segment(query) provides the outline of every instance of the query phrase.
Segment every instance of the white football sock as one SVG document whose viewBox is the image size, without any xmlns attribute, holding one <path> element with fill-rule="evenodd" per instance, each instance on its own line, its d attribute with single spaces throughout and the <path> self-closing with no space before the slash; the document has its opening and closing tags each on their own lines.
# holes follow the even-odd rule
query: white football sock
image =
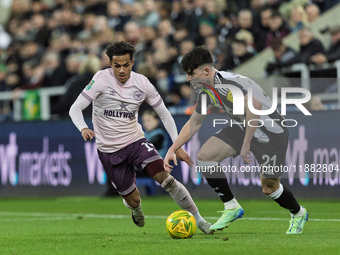
<svg viewBox="0 0 340 255">
<path fill-rule="evenodd" d="M 183 184 L 179 182 L 173 177 L 170 175 L 161 183 L 161 187 L 167 191 L 171 196 L 176 203 L 183 209 L 189 212 L 194 215 L 198 212 L 197 206 L 195 204 L 190 194 Z"/>
<path fill-rule="evenodd" d="M 193 215 L 196 221 L 196 225 L 197 224 L 201 221 L 204 220 L 202 216 L 200 214 L 198 210 L 197 213 Z"/>
<path fill-rule="evenodd" d="M 300 209 L 298 213 L 294 214 L 290 214 L 294 217 L 299 217 L 303 216 L 303 215 L 305 212 L 305 208 L 303 208 L 300 204 Z"/>
<path fill-rule="evenodd" d="M 224 207 L 226 210 L 229 209 L 234 209 L 238 207 L 239 205 L 240 207 L 240 205 L 236 199 L 237 198 L 233 198 L 233 199 L 229 201 L 224 203 Z"/>
</svg>

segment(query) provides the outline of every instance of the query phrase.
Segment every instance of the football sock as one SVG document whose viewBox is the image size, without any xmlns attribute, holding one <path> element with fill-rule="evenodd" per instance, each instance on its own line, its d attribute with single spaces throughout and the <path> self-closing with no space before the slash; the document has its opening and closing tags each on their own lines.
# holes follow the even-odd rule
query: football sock
<svg viewBox="0 0 340 255">
<path fill-rule="evenodd" d="M 223 171 L 219 171 L 217 170 L 218 162 L 210 161 L 205 161 L 197 160 L 198 164 L 199 167 L 200 165 L 200 170 L 206 179 L 208 183 L 218 195 L 224 204 L 225 203 L 230 201 L 235 198 L 229 187 L 229 185 L 226 177 L 224 172 Z M 209 170 L 209 168 L 214 170 L 213 171 Z"/>
<path fill-rule="evenodd" d="M 197 213 L 193 215 L 196 221 L 196 223 L 200 222 L 200 221 L 204 220 L 202 216 L 200 214 L 198 210 Z"/>
<path fill-rule="evenodd" d="M 304 209 L 301 205 L 300 208 L 300 209 L 298 213 L 294 214 L 291 215 L 295 217 L 300 217 L 304 215 L 305 211 L 305 207 Z"/>
<path fill-rule="evenodd" d="M 282 207 L 289 210 L 291 213 L 292 214 L 297 214 L 300 210 L 301 207 L 290 190 L 286 187 L 284 186 L 280 183 L 279 189 L 272 193 L 273 194 L 266 195 L 271 198 L 276 202 Z"/>
<path fill-rule="evenodd" d="M 171 196 L 176 203 L 183 209 L 189 212 L 194 215 L 198 212 L 198 209 L 193 200 L 187 189 L 185 188 L 183 184 L 177 181 L 173 176 L 169 175 L 161 184 L 161 187 L 167 191 Z"/>
<path fill-rule="evenodd" d="M 240 206 L 237 200 L 235 199 L 237 198 L 233 198 L 233 199 L 229 201 L 224 203 L 224 207 L 226 210 L 229 209 L 234 209 L 238 207 L 239 206 Z"/>
</svg>

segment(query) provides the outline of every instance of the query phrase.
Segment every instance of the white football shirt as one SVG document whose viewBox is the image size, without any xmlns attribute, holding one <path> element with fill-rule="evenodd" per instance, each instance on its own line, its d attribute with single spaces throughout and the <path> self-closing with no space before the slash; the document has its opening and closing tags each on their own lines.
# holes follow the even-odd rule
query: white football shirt
<svg viewBox="0 0 340 255">
<path fill-rule="evenodd" d="M 141 104 L 145 101 L 154 108 L 160 105 L 163 101 L 159 94 L 155 88 L 144 75 L 139 74 L 132 71 L 129 80 L 122 84 L 115 77 L 112 68 L 108 68 L 97 72 L 91 81 L 80 94 L 93 104 L 93 109 L 92 120 L 98 149 L 103 152 L 110 153 L 117 151 L 138 140 L 145 137 L 141 126 L 138 122 L 138 111 Z"/>
</svg>

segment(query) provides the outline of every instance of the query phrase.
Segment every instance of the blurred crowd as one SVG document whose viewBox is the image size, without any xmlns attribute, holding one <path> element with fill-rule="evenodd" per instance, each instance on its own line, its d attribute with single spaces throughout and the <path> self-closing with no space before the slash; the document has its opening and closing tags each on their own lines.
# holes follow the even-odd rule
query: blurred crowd
<svg viewBox="0 0 340 255">
<path fill-rule="evenodd" d="M 310 36 L 311 32 L 303 27 L 318 18 L 320 14 L 340 2 L 333 0 L 295 0 L 289 1 L 267 0 L 185 0 L 181 1 L 151 0 L 58 0 L 54 1 L 32 0 L 13 0 L 9 20 L 0 27 L 0 91 L 18 91 L 43 87 L 63 86 L 68 90 L 64 96 L 53 102 L 52 113 L 66 116 L 69 106 L 97 70 L 109 67 L 109 62 L 104 49 L 110 42 L 126 40 L 136 47 L 134 70 L 147 76 L 160 92 L 167 106 L 186 106 L 192 92 L 186 81 L 186 76 L 180 68 L 180 62 L 183 56 L 196 46 L 204 44 L 213 52 L 216 69 L 230 70 L 242 64 L 267 47 L 272 47 L 275 53 L 276 60 L 266 67 L 267 74 L 275 73 L 281 66 L 307 60 L 314 62 L 327 61 L 332 55 Z M 303 46 L 300 53 L 284 46 L 281 39 L 287 35 L 298 31 L 302 47 L 304 36 L 309 42 L 313 40 L 313 45 L 307 46 L 314 50 L 312 55 L 305 56 Z M 10 106 L 0 105 L 0 110 L 3 116 L 10 116 Z"/>
</svg>

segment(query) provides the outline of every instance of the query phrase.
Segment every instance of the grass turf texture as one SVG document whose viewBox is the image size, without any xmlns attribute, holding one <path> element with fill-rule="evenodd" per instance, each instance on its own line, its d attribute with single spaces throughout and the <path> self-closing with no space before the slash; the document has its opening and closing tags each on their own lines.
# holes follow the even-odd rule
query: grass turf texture
<svg viewBox="0 0 340 255">
<path fill-rule="evenodd" d="M 0 254 L 91 254 L 195 254 L 309 254 L 340 254 L 339 230 L 340 226 L 340 201 L 302 201 L 303 205 L 307 208 L 311 218 L 305 225 L 304 233 L 300 235 L 286 235 L 285 232 L 288 227 L 289 213 L 270 200 L 240 201 L 245 211 L 245 215 L 243 219 L 235 221 L 226 229 L 217 232 L 213 235 L 204 235 L 199 229 L 191 239 L 171 239 L 167 234 L 165 228 L 165 221 L 168 215 L 179 208 L 169 197 L 144 198 L 142 203 L 144 212 L 147 216 L 146 225 L 142 228 L 135 226 L 132 221 L 129 212 L 124 206 L 120 198 L 72 197 L 68 198 L 0 199 Z M 203 200 L 195 199 L 201 214 L 211 222 L 215 222 L 218 216 L 215 211 L 221 210 L 222 205 L 218 199 L 213 200 Z"/>
</svg>

